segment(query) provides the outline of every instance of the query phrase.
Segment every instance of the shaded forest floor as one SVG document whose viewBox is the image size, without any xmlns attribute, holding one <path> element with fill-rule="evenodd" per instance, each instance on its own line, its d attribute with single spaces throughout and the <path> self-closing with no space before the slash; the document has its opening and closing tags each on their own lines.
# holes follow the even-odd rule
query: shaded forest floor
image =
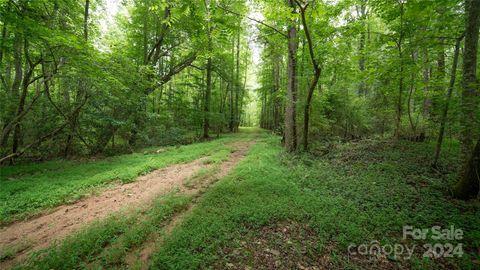
<svg viewBox="0 0 480 270">
<path fill-rule="evenodd" d="M 339 144 L 323 156 L 303 155 L 293 156 L 285 154 L 279 144 L 279 138 L 258 130 L 244 130 L 243 132 L 205 143 L 158 150 L 154 149 L 141 153 L 88 162 L 55 162 L 18 166 L 2 171 L 0 197 L 1 203 L 2 232 L 20 224 L 53 214 L 63 207 L 70 207 L 133 184 L 140 185 L 149 179 L 156 179 L 162 182 L 179 178 L 178 184 L 160 191 L 147 202 L 136 205 L 125 199 L 142 193 L 119 192 L 131 207 L 121 211 L 110 213 L 61 239 L 39 249 L 27 258 L 18 268 L 59 269 L 87 268 L 174 269 L 196 269 L 200 268 L 233 269 L 475 269 L 480 267 L 480 202 L 460 202 L 449 197 L 448 185 L 455 180 L 456 147 L 447 147 L 437 171 L 429 169 L 434 146 L 427 143 L 399 142 L 368 140 L 352 143 Z M 405 224 L 419 228 L 430 228 L 435 225 L 447 228 L 452 225 L 463 230 L 465 236 L 452 244 L 463 243 L 464 255 L 460 258 L 423 258 L 422 245 L 430 241 L 402 239 L 402 228 Z M 373 240 L 382 245 L 401 243 L 418 246 L 412 258 L 390 257 L 382 254 L 368 255 L 354 255 L 347 252 L 350 245 L 370 244 Z M 23 250 L 12 248 L 0 250 L 0 260 L 7 266 Z M 166 172 L 180 166 L 194 167 L 188 175 L 174 170 L 171 176 L 165 178 Z"/>
</svg>

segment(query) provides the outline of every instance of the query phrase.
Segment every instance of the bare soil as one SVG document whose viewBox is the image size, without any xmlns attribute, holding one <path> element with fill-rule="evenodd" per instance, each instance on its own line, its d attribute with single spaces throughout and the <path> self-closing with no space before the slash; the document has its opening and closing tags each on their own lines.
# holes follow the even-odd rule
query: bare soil
<svg viewBox="0 0 480 270">
<path fill-rule="evenodd" d="M 183 192 L 193 194 L 201 193 L 204 188 L 211 184 L 187 188 L 182 185 L 184 179 L 191 177 L 201 169 L 212 165 L 204 163 L 207 157 L 203 157 L 192 162 L 174 165 L 158 170 L 137 178 L 134 182 L 116 186 L 98 195 L 92 196 L 68 205 L 61 206 L 49 213 L 29 220 L 14 223 L 0 230 L 0 251 L 10 249 L 14 254 L 0 262 L 0 269 L 6 269 L 24 258 L 32 252 L 46 247 L 59 240 L 83 226 L 95 220 L 104 218 L 113 213 L 124 209 L 144 207 L 153 201 L 157 196 L 179 189 Z M 237 150 L 231 154 L 231 158 L 221 164 L 219 172 L 215 175 L 215 179 L 219 179 L 225 176 L 246 154 L 251 142 L 237 142 L 231 145 Z M 146 245 L 139 259 L 147 260 L 153 248 Z M 181 220 L 180 215 L 171 221 L 173 227 Z"/>
<path fill-rule="evenodd" d="M 194 202 L 185 210 L 173 216 L 173 218 L 166 223 L 163 228 L 161 234 L 157 232 L 150 236 L 148 241 L 143 244 L 142 246 L 135 249 L 130 252 L 125 259 L 128 266 L 133 269 L 148 269 L 148 263 L 151 256 L 157 249 L 165 238 L 172 232 L 195 207 L 195 199 Z M 217 181 L 225 176 L 244 158 L 253 142 L 251 141 L 248 142 L 242 141 L 232 144 L 235 150 L 230 156 L 229 160 L 221 163 L 218 171 L 214 174 L 207 177 L 204 181 L 193 186 L 183 187 L 181 192 L 191 194 L 197 198 L 199 198 L 205 191 L 207 189 Z"/>
</svg>

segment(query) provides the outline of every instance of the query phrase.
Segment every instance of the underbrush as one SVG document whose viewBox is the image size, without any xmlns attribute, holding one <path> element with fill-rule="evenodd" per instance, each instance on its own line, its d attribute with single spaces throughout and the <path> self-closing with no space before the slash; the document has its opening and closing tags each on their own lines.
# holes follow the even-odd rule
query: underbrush
<svg viewBox="0 0 480 270">
<path fill-rule="evenodd" d="M 334 151 L 320 158 L 309 155 L 295 156 L 284 154 L 275 136 L 254 145 L 247 157 L 238 166 L 231 175 L 219 182 L 203 196 L 191 215 L 166 239 L 154 258 L 152 269 L 199 269 L 211 267 L 218 269 L 292 269 L 294 262 L 299 262 L 302 267 L 311 267 L 335 269 L 388 269 L 403 268 L 426 269 L 473 269 L 480 258 L 477 250 L 480 245 L 480 205 L 478 201 L 464 202 L 451 199 L 448 194 L 448 184 L 454 180 L 456 157 L 446 152 L 441 162 L 441 171 L 431 171 L 427 157 L 431 154 L 432 145 L 409 142 L 366 141 L 348 145 L 341 145 Z M 464 237 L 460 240 L 454 240 L 452 244 L 462 243 L 465 254 L 460 258 L 424 258 L 422 246 L 429 240 L 417 241 L 402 238 L 402 229 L 406 224 L 419 228 L 430 228 L 435 225 L 444 228 L 451 226 L 464 230 Z M 419 247 L 410 259 L 389 256 L 350 256 L 347 249 L 351 245 L 369 244 L 373 241 L 382 245 L 392 245 L 396 243 L 414 243 Z M 306 250 L 296 250 L 288 246 L 305 238 L 304 233 L 316 240 L 314 244 L 305 243 Z M 284 223 L 295 227 L 296 235 L 289 235 L 288 228 L 283 234 Z M 264 231 L 275 232 L 269 236 L 262 236 Z"/>
</svg>

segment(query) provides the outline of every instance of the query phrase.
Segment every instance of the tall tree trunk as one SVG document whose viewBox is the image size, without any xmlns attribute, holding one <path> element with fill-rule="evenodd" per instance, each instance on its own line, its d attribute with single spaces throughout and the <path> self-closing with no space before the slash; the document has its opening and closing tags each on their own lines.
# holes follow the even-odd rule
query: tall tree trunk
<svg viewBox="0 0 480 270">
<path fill-rule="evenodd" d="M 360 1 L 360 7 L 356 6 L 357 12 L 360 16 L 360 20 L 362 24 L 362 29 L 360 33 L 359 42 L 358 52 L 359 54 L 359 58 L 358 62 L 361 79 L 358 91 L 358 95 L 367 95 L 367 88 L 365 78 L 365 65 L 366 59 L 365 55 L 366 31 L 365 32 L 366 25 L 367 11 L 366 0 Z"/>
<path fill-rule="evenodd" d="M 25 104 L 28 92 L 28 88 L 30 84 L 30 80 L 33 74 L 35 66 L 36 65 L 32 64 L 28 54 L 29 46 L 27 39 L 24 39 L 23 46 L 24 44 L 24 54 L 26 59 L 25 68 L 26 72 L 23 78 L 20 96 L 19 95 L 19 100 L 16 115 L 17 118 L 24 113 L 25 108 Z M 16 154 L 18 149 L 20 146 L 20 141 L 22 137 L 21 128 L 21 121 L 17 121 L 15 125 L 13 136 L 12 150 L 12 154 Z M 13 163 L 13 158 L 9 160 Z"/>
<path fill-rule="evenodd" d="M 86 0 L 84 10 L 84 40 L 87 41 L 88 39 L 88 28 L 89 10 L 90 0 Z"/>
<path fill-rule="evenodd" d="M 69 130 L 66 141 L 64 151 L 64 158 L 67 159 L 71 155 L 73 140 L 74 142 L 74 134 L 79 124 L 78 121 L 80 110 L 77 110 L 76 113 L 72 114 L 69 120 Z M 88 28 L 89 12 L 90 0 L 86 0 L 84 7 L 84 14 L 83 35 L 84 41 L 87 42 L 88 40 L 88 36 L 89 32 Z M 87 85 L 83 78 L 80 78 L 77 93 L 75 99 L 77 100 L 75 101 L 77 105 L 81 103 L 84 98 L 85 98 Z"/>
<path fill-rule="evenodd" d="M 396 118 L 395 137 L 399 139 L 400 134 L 401 122 L 402 113 L 403 101 L 403 74 L 403 64 L 400 64 L 400 69 L 399 88 L 397 103 L 396 114 Z M 402 54 L 400 52 L 400 58 Z M 401 51 L 401 49 L 398 50 Z"/>
<path fill-rule="evenodd" d="M 238 31 L 237 36 L 236 60 L 236 76 L 235 78 L 236 84 L 235 90 L 236 88 L 235 95 L 235 122 L 234 131 L 237 132 L 239 127 L 240 121 L 239 102 L 240 90 L 240 31 Z"/>
<path fill-rule="evenodd" d="M 400 135 L 401 122 L 403 102 L 403 96 L 404 80 L 403 75 L 404 71 L 403 60 L 403 47 L 402 49 L 404 35 L 403 30 L 403 24 L 404 6 L 404 2 L 400 2 L 400 29 L 399 38 L 397 42 L 397 46 L 399 59 L 399 89 L 396 112 L 396 118 L 395 137 L 398 139 Z"/>
<path fill-rule="evenodd" d="M 309 125 L 310 113 L 312 97 L 313 97 L 313 93 L 319 80 L 321 74 L 321 70 L 317 69 L 314 73 L 313 77 L 310 82 L 306 100 L 306 102 L 304 110 L 304 117 L 303 138 L 303 149 L 304 151 L 308 151 L 308 145 Z"/>
<path fill-rule="evenodd" d="M 475 165 L 478 165 L 479 148 L 478 141 L 472 156 L 473 140 L 476 134 L 478 120 L 476 119 L 477 107 L 478 83 L 476 75 L 477 55 L 480 20 L 480 0 L 467 0 L 465 5 L 467 17 L 466 21 L 465 42 L 465 46 L 463 64 L 463 87 L 461 105 L 461 134 L 460 138 L 461 146 L 461 158 L 462 164 L 459 175 L 460 179 L 454 188 L 454 196 L 461 199 L 468 199 L 477 196 L 479 190 L 478 181 L 478 175 L 472 175 L 476 170 Z"/>
<path fill-rule="evenodd" d="M 416 90 L 415 81 L 416 76 L 416 72 L 412 72 L 411 74 L 410 81 L 410 86 L 408 98 L 407 103 L 407 110 L 410 127 L 412 131 L 412 137 L 415 138 L 416 136 L 416 125 L 413 120 L 412 113 L 412 102 L 414 102 L 412 99 L 413 95 Z M 416 63 L 417 59 L 417 52 L 415 51 L 416 52 L 412 52 L 412 59 L 413 63 Z M 413 104 L 413 109 L 414 111 L 415 107 Z"/>
<path fill-rule="evenodd" d="M 412 132 L 413 138 L 416 136 L 416 126 L 414 122 L 413 123 L 412 112 L 411 106 L 412 108 L 412 96 L 415 90 L 415 75 L 413 72 L 411 75 L 411 79 L 409 93 L 407 103 L 407 109 L 409 121 Z"/>
<path fill-rule="evenodd" d="M 241 123 L 242 117 L 242 112 L 244 104 L 244 97 L 248 75 L 248 60 L 245 64 L 245 75 L 244 73 L 243 83 L 240 89 L 241 89 L 240 93 L 239 102 L 239 116 L 238 120 L 240 126 Z"/>
<path fill-rule="evenodd" d="M 17 100 L 19 96 L 19 92 L 23 77 L 22 56 L 23 36 L 19 33 L 15 34 L 13 49 L 14 65 L 15 72 L 10 94 Z M 12 129 L 5 125 L 3 128 L 2 132 L 1 147 L 4 148 L 7 146 L 8 139 Z M 11 108 L 9 111 L 9 115 L 13 118 L 15 117 L 15 109 Z M 16 129 L 16 124 L 15 126 L 13 129 Z"/>
<path fill-rule="evenodd" d="M 476 143 L 475 147 L 466 161 L 461 172 L 460 176 L 460 180 L 455 187 L 454 192 L 454 197 L 461 199 L 469 199 L 474 198 L 478 195 L 480 187 L 480 139 L 478 139 Z"/>
<path fill-rule="evenodd" d="M 308 88 L 306 101 L 304 111 L 304 116 L 303 139 L 303 150 L 308 152 L 308 143 L 309 127 L 310 111 L 313 94 L 319 80 L 321 73 L 321 69 L 319 65 L 316 60 L 314 51 L 313 42 L 310 33 L 305 14 L 308 5 L 303 6 L 297 1 L 300 9 L 302 26 L 306 36 L 309 53 L 310 58 L 314 72 L 314 74 L 311 80 Z"/>
<path fill-rule="evenodd" d="M 443 88 L 445 84 L 446 66 L 445 61 L 445 56 L 444 39 L 439 39 L 440 44 L 441 42 L 440 49 L 438 52 L 437 59 L 437 67 L 438 71 L 436 77 L 436 86 L 437 92 L 441 92 L 444 88 Z"/>
<path fill-rule="evenodd" d="M 273 97 L 273 130 L 278 131 L 280 124 L 280 103 L 279 99 L 277 95 L 280 90 L 280 61 L 278 56 L 277 55 L 274 59 L 273 68 L 274 88 Z"/>
<path fill-rule="evenodd" d="M 296 122 L 296 84 L 296 75 L 297 31 L 296 26 L 294 21 L 291 21 L 288 31 L 288 73 L 287 96 L 287 103 L 285 113 L 285 147 L 288 152 L 295 152 L 297 145 Z M 295 0 L 288 0 L 289 5 L 295 13 Z"/>
<path fill-rule="evenodd" d="M 423 75 L 424 90 L 423 91 L 424 96 L 422 112 L 424 120 L 425 118 L 426 120 L 429 114 L 429 110 L 431 105 L 431 101 L 429 97 L 429 82 L 430 84 L 429 69 L 428 50 L 425 46 L 423 53 L 424 60 Z"/>
<path fill-rule="evenodd" d="M 143 51 L 143 63 L 147 63 L 148 59 L 148 12 L 145 12 L 145 14 L 143 14 Z M 145 6 L 146 9 L 149 9 L 147 8 L 149 7 Z"/>
<path fill-rule="evenodd" d="M 23 77 L 22 56 L 23 37 L 20 33 L 16 33 L 15 35 L 14 42 L 14 50 L 13 54 L 14 60 L 14 65 L 15 73 L 11 91 L 12 95 L 17 96 L 19 95 L 19 92 L 21 84 Z"/>
<path fill-rule="evenodd" d="M 0 67 L 1 67 L 3 63 L 3 59 L 5 44 L 4 45 L 7 35 L 7 24 L 4 22 L 2 29 L 0 44 Z"/>
<path fill-rule="evenodd" d="M 212 81 L 212 60 L 210 56 L 207 60 L 206 71 L 206 88 L 204 106 L 204 117 L 203 134 L 203 138 L 207 139 L 208 137 L 209 139 L 209 123 L 210 101 L 211 95 Z"/>
<path fill-rule="evenodd" d="M 233 78 L 234 78 L 235 71 L 234 67 L 235 55 L 235 38 L 233 38 L 232 41 L 232 67 L 231 71 L 232 85 L 230 89 L 229 96 L 229 110 L 230 114 L 229 121 L 229 130 L 230 132 L 234 132 L 234 94 L 236 87 L 236 83 Z"/>
<path fill-rule="evenodd" d="M 439 132 L 436 147 L 434 159 L 432 166 L 437 167 L 439 157 L 444 136 L 445 127 L 446 123 L 449 106 L 450 101 L 455 84 L 456 77 L 456 73 L 458 62 L 460 47 L 460 43 L 463 38 L 463 34 L 462 37 L 456 40 L 454 53 L 452 66 L 451 70 L 450 81 L 448 87 L 445 103 L 442 113 Z"/>
<path fill-rule="evenodd" d="M 212 87 L 212 67 L 213 69 L 212 61 L 212 57 L 211 55 L 213 51 L 212 37 L 211 37 L 213 29 L 210 23 L 211 16 L 210 11 L 210 0 L 204 0 L 204 3 L 207 15 L 207 35 L 208 41 L 207 39 L 208 53 L 210 54 L 207 59 L 206 70 L 206 87 L 204 99 L 204 110 L 203 133 L 203 138 L 208 140 L 209 136 L 209 131 L 210 125 L 209 127 L 210 109 L 210 102 Z"/>
</svg>

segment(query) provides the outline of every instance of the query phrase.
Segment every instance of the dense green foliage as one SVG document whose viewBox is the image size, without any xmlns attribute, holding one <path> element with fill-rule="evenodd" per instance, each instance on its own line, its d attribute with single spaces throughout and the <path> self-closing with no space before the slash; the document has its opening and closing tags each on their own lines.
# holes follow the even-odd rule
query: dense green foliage
<svg viewBox="0 0 480 270">
<path fill-rule="evenodd" d="M 359 0 L 349 1 L 302 1 L 292 0 L 279 6 L 277 1 L 257 1 L 266 18 L 266 22 L 278 29 L 284 29 L 288 25 L 297 34 L 293 39 L 279 31 L 272 33 L 272 28 L 264 28 L 261 34 L 263 44 L 262 61 L 260 75 L 260 126 L 284 133 L 287 151 L 305 150 L 324 146 L 326 141 L 351 140 L 372 137 L 389 137 L 414 141 L 437 140 L 437 146 L 429 158 L 433 167 L 437 165 L 444 137 L 460 140 L 462 157 L 457 167 L 462 167 L 459 174 L 460 178 L 477 180 L 462 180 L 455 190 L 455 197 L 472 198 L 478 194 L 478 177 L 467 176 L 468 167 L 475 167 L 471 172 L 479 169 L 477 164 L 470 166 L 475 143 L 479 137 L 479 88 L 477 76 L 478 36 L 480 21 L 479 2 L 474 0 L 408 1 Z M 291 76 L 290 70 L 296 70 L 296 76 Z M 292 88 L 287 82 L 293 81 Z"/>
<path fill-rule="evenodd" d="M 11 1 L 1 3 L 0 85 L 1 105 L 0 163 L 12 164 L 20 158 L 43 159 L 126 152 L 146 146 L 190 143 L 225 131 L 236 132 L 241 123 L 254 124 L 248 108 L 250 100 L 257 99 L 259 125 L 283 135 L 287 152 L 322 147 L 327 140 L 348 140 L 379 136 L 417 141 L 437 140 L 437 146 L 431 158 L 432 166 L 436 168 L 445 136 L 461 141 L 460 181 L 454 191 L 456 197 L 471 198 L 476 196 L 479 186 L 472 173 L 472 152 L 479 133 L 479 102 L 477 72 L 478 38 L 480 14 L 478 0 L 404 1 L 365 0 L 325 1 L 290 0 L 285 1 L 159 0 L 123 1 L 114 17 L 109 10 L 111 3 L 99 1 Z M 262 59 L 252 59 L 252 43 L 261 44 L 253 52 Z M 257 88 L 253 97 L 248 85 Z M 250 16 L 261 13 L 261 19 Z"/>
<path fill-rule="evenodd" d="M 206 1 L 190 0 L 170 2 L 161 0 L 127 1 L 118 7 L 124 10 L 111 19 L 106 13 L 109 3 L 101 1 L 1 1 L 0 6 L 0 28 L 2 32 L 0 60 L 1 82 L 0 89 L 1 163 L 13 162 L 21 156 L 36 159 L 79 156 L 131 150 L 142 146 L 190 143 L 213 132 L 237 131 L 247 94 L 245 87 L 245 71 L 250 63 L 245 34 L 241 27 L 241 18 L 217 8 L 217 4 L 242 12 L 245 8 L 243 1 L 225 1 L 214 5 Z"/>
<path fill-rule="evenodd" d="M 464 33 L 464 15 L 459 8 L 462 1 L 359 1 L 317 1 L 307 8 L 306 15 L 314 45 L 314 53 L 322 68 L 322 74 L 314 95 L 312 112 L 311 133 L 314 138 L 330 138 L 334 136 L 346 139 L 365 137 L 373 134 L 386 135 L 395 133 L 398 101 L 401 97 L 400 110 L 400 136 L 411 138 L 423 133 L 430 138 L 434 138 L 438 131 L 438 127 L 447 89 L 455 39 Z M 264 43 L 261 88 L 268 108 L 272 107 L 272 102 L 275 97 L 275 80 L 283 81 L 287 73 L 275 71 L 285 65 L 286 58 L 286 41 L 282 36 L 265 36 Z M 312 72 L 307 41 L 304 31 L 299 30 L 298 47 L 298 111 L 302 112 L 308 85 Z M 458 106 L 460 95 L 453 95 L 447 133 L 451 136 L 458 135 Z M 288 10 L 279 10 L 274 2 L 262 1 L 268 20 L 275 24 L 287 14 Z M 274 119 L 265 108 L 263 127 L 271 127 Z M 285 92 L 284 83 L 281 83 L 280 92 Z M 299 16 L 299 7 L 297 7 L 295 16 Z M 277 50 L 281 45 L 285 49 Z"/>
</svg>

